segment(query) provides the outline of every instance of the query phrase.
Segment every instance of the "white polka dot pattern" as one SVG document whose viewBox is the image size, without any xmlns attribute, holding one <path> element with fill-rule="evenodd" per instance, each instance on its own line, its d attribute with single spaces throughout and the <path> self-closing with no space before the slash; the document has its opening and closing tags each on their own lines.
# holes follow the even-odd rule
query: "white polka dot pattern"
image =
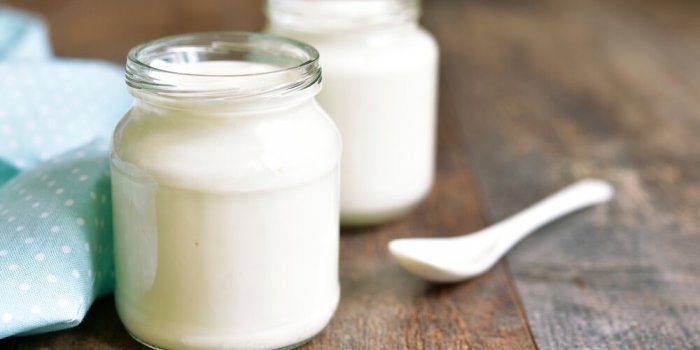
<svg viewBox="0 0 700 350">
<path fill-rule="evenodd" d="M 16 333 L 57 324 L 70 320 L 75 325 L 84 315 L 87 309 L 79 300 L 91 302 L 99 295 L 111 291 L 113 287 L 113 277 L 111 222 L 111 207 L 109 178 L 103 174 L 109 168 L 104 160 L 107 154 L 99 149 L 99 145 L 106 141 L 92 143 L 58 157 L 56 164 L 48 163 L 23 172 L 9 180 L 0 189 L 0 282 L 0 315 L 10 315 L 0 319 L 0 338 Z M 88 180 L 82 181 L 71 169 L 80 167 L 80 174 L 88 175 Z M 47 185 L 52 181 L 63 190 L 59 194 Z M 105 202 L 91 199 L 91 192 L 98 198 L 105 197 Z M 105 225 L 86 225 L 93 220 Z M 77 157 L 78 152 L 82 152 L 83 157 Z"/>
<path fill-rule="evenodd" d="M 107 141 L 118 119 L 128 108 L 131 101 L 123 82 L 123 69 L 108 63 L 86 60 L 52 59 L 45 26 L 39 19 L 28 14 L 0 7 L 0 339 L 20 333 L 50 331 L 71 327 L 79 323 L 96 297 L 113 290 L 113 269 L 110 189 L 107 158 L 109 147 Z M 102 225 L 91 225 L 94 220 Z"/>
<path fill-rule="evenodd" d="M 0 105 L 0 179 L 10 177 L 66 151 L 87 143 L 97 137 L 108 138 L 118 116 L 128 108 L 129 95 L 125 91 L 122 74 L 110 65 L 93 61 L 62 60 L 42 62 L 0 62 Z M 85 182 L 89 181 L 89 175 L 77 167 L 70 172 L 76 176 L 76 181 Z M 27 76 L 36 76 L 34 80 L 22 79 Z M 121 91 L 115 96 L 115 88 Z M 4 94 L 9 90 L 12 94 Z"/>
</svg>

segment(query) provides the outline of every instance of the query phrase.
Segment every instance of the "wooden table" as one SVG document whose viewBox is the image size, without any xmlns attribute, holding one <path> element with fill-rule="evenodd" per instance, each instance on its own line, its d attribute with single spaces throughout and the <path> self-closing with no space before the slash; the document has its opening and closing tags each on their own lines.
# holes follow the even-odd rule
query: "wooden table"
<svg viewBox="0 0 700 350">
<path fill-rule="evenodd" d="M 342 302 L 330 326 L 303 349 L 700 349 L 700 97 L 700 2 L 678 0 L 488 1 L 426 0 L 423 23 L 436 35 L 442 50 L 438 178 L 431 195 L 417 211 L 397 222 L 380 227 L 346 232 L 342 234 L 341 259 Z M 169 1 L 13 0 L 4 2 L 42 14 L 48 20 L 56 53 L 60 56 L 95 57 L 123 64 L 127 50 L 138 43 L 166 35 L 195 31 L 258 30 L 263 22 L 260 1 Z M 475 230 L 510 214 L 574 180 L 591 176 L 609 179 L 619 191 L 613 203 L 573 215 L 542 230 L 525 241 L 487 275 L 466 283 L 445 286 L 426 283 L 407 275 L 390 259 L 384 246 L 395 237 L 455 235 Z M 97 301 L 84 323 L 72 330 L 0 341 L 0 349 L 141 349 L 125 332 L 116 316 L 111 297 Z"/>
</svg>

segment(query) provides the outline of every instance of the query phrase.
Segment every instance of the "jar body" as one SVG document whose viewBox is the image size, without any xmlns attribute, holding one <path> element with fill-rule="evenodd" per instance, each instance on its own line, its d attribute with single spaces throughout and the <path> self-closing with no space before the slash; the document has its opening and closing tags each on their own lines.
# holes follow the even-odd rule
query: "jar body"
<svg viewBox="0 0 700 350">
<path fill-rule="evenodd" d="M 115 294 L 118 313 L 129 332 L 137 339 L 151 346 L 169 349 L 263 349 L 280 348 L 304 342 L 322 330 L 331 318 L 339 299 L 338 264 L 339 136 L 332 122 L 311 97 L 301 102 L 272 110 L 260 109 L 227 115 L 227 110 L 206 111 L 181 105 L 174 109 L 138 101 L 116 128 L 111 162 L 114 209 L 115 251 L 117 282 Z"/>
<path fill-rule="evenodd" d="M 341 183 L 341 220 L 344 225 L 360 225 L 381 223 L 396 217 L 410 210 L 428 194 L 434 179 L 438 53 L 437 45 L 431 35 L 415 23 L 406 23 L 393 27 L 363 29 L 350 32 L 319 32 L 294 30 L 277 24 L 273 20 L 268 23 L 267 32 L 307 42 L 319 50 L 324 79 L 324 88 L 317 100 L 336 122 L 344 142 Z"/>
</svg>

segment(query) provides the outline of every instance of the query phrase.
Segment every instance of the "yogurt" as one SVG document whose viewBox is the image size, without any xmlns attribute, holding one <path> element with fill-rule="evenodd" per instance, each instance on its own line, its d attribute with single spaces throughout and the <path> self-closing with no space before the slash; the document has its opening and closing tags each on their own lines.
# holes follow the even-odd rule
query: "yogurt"
<svg viewBox="0 0 700 350">
<path fill-rule="evenodd" d="M 127 66 L 127 80 L 137 101 L 115 130 L 112 175 L 117 283 L 115 294 L 118 313 L 131 335 L 149 346 L 168 349 L 275 349 L 302 343 L 321 331 L 332 317 L 339 298 L 338 270 L 339 168 L 340 138 L 334 125 L 313 99 L 319 88 L 319 72 L 299 71 L 298 66 L 307 61 L 315 62 L 313 49 L 293 42 L 263 35 L 222 33 L 169 38 L 169 50 L 209 50 L 219 41 L 229 42 L 237 50 L 272 49 L 246 61 L 225 60 L 209 61 L 200 53 L 197 60 L 184 62 L 149 52 L 149 44 L 132 50 L 129 61 L 151 59 L 145 72 Z M 300 46 L 309 57 L 288 66 L 278 65 L 278 54 Z M 189 41 L 196 39 L 199 46 L 193 49 Z M 269 63 L 265 55 L 276 59 Z"/>
<path fill-rule="evenodd" d="M 336 122 L 344 142 L 341 191 L 341 222 L 347 225 L 361 225 L 381 223 L 405 213 L 415 206 L 428 194 L 434 179 L 438 48 L 431 35 L 417 24 L 419 7 L 416 1 L 397 0 L 350 1 L 344 0 L 322 1 L 304 0 L 269 0 L 267 32 L 293 38 L 309 43 L 319 50 L 324 74 L 324 88 L 317 99 Z"/>
</svg>

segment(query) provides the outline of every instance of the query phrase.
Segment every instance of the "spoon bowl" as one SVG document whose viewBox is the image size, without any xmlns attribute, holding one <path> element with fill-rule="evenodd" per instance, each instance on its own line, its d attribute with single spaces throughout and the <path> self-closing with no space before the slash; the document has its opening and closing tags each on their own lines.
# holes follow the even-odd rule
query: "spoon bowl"
<svg viewBox="0 0 700 350">
<path fill-rule="evenodd" d="M 524 210 L 498 223 L 473 233 L 461 236 L 440 238 L 412 238 L 396 239 L 389 242 L 388 248 L 391 254 L 403 268 L 421 278 L 435 282 L 457 282 L 479 276 L 488 270 L 517 243 L 542 226 L 573 212 L 595 204 L 606 202 L 613 197 L 614 191 L 611 185 L 605 181 L 594 179 L 586 179 L 569 186 L 536 203 Z"/>
</svg>

